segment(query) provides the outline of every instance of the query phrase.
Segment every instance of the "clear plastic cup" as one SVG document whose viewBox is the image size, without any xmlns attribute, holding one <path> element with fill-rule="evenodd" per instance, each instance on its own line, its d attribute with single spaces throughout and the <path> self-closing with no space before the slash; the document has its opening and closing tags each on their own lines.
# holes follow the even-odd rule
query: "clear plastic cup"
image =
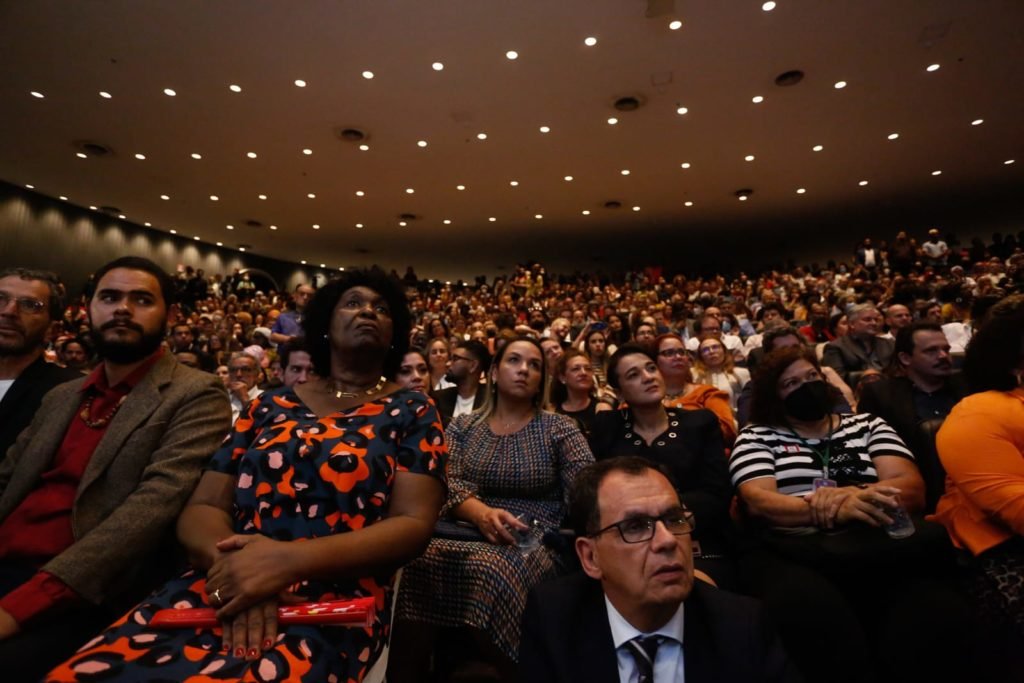
<svg viewBox="0 0 1024 683">
<path fill-rule="evenodd" d="M 883 525 L 883 528 L 890 538 L 896 539 L 900 539 L 908 537 L 914 534 L 916 530 L 915 526 L 912 520 L 902 504 L 898 496 L 895 496 L 896 502 L 896 506 L 885 506 L 881 509 L 893 520 L 890 524 Z"/>
<path fill-rule="evenodd" d="M 530 555 L 541 545 L 543 537 L 543 530 L 539 521 L 524 514 L 516 515 L 516 519 L 528 525 L 528 529 L 523 529 L 511 528 L 510 531 L 516 540 L 516 544 L 521 554 L 525 557 Z"/>
</svg>

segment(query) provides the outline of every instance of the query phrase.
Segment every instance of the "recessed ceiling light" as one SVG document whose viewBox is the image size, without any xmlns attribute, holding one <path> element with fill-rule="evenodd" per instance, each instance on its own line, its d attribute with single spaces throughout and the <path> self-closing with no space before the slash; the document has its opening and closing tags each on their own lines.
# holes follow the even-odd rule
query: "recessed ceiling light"
<svg viewBox="0 0 1024 683">
<path fill-rule="evenodd" d="M 241 92 L 242 88 L 235 84 L 231 84 L 233 85 L 229 85 L 229 89 L 233 92 L 237 93 Z"/>
<path fill-rule="evenodd" d="M 741 195 L 738 197 L 739 201 L 747 201 L 748 197 L 747 195 Z"/>
<path fill-rule="evenodd" d="M 305 155 L 312 155 L 313 151 L 312 150 L 308 148 L 304 148 L 301 152 Z"/>
<path fill-rule="evenodd" d="M 301 79 L 297 79 L 294 81 L 294 85 L 301 88 L 306 87 L 307 83 L 303 80 Z"/>
<path fill-rule="evenodd" d="M 257 153 L 253 152 L 248 152 L 246 156 L 251 159 L 256 159 L 257 157 Z"/>
<path fill-rule="evenodd" d="M 564 177 L 564 179 L 565 181 L 570 182 L 573 180 L 573 176 L 569 175 L 568 175 Z"/>
<path fill-rule="evenodd" d="M 687 207 L 691 207 L 693 206 L 693 202 L 691 201 L 687 201 L 683 204 Z"/>
<path fill-rule="evenodd" d="M 540 126 L 539 131 L 542 133 L 546 133 L 550 132 L 550 128 L 549 127 L 545 125 L 546 126 Z"/>
<path fill-rule="evenodd" d="M 688 108 L 686 107 L 681 106 L 677 108 L 676 113 L 680 115 L 684 115 L 688 113 Z"/>
<path fill-rule="evenodd" d="M 1015 163 L 1015 160 L 1013 159 L 1009 159 L 1005 161 L 1004 160 L 1004 165 L 1011 165 Z"/>
<path fill-rule="evenodd" d="M 865 186 L 869 184 L 869 181 L 865 180 L 862 180 L 858 182 L 859 186 Z"/>
<path fill-rule="evenodd" d="M 587 46 L 593 46 L 597 44 L 597 39 L 594 37 L 589 37 L 585 38 L 584 43 Z"/>
<path fill-rule="evenodd" d="M 326 267 L 324 263 L 321 263 L 320 266 L 320 268 L 324 268 Z"/>
<path fill-rule="evenodd" d="M 496 217 L 489 217 L 488 220 L 490 222 L 496 222 Z"/>
<path fill-rule="evenodd" d="M 271 224 L 269 227 L 269 229 L 274 231 L 278 230 L 278 226 Z"/>
<path fill-rule="evenodd" d="M 802 194 L 806 193 L 806 189 L 804 188 L 798 188 L 796 191 L 797 194 Z"/>
<path fill-rule="evenodd" d="M 102 98 L 107 99 L 111 99 L 112 95 L 108 92 L 104 91 L 99 91 L 99 94 Z"/>
<path fill-rule="evenodd" d="M 374 73 L 371 71 L 362 71 L 362 77 L 365 79 L 369 80 L 374 78 Z"/>
<path fill-rule="evenodd" d="M 144 222 L 144 226 L 147 227 L 152 227 L 152 223 L 150 222 Z"/>
<path fill-rule="evenodd" d="M 975 126 L 981 125 L 984 121 L 984 120 L 979 118 L 972 121 L 970 125 Z"/>
<path fill-rule="evenodd" d="M 68 201 L 68 197 L 66 196 L 61 195 L 60 197 L 59 195 L 59 199 L 63 201 Z M 146 225 L 151 225 L 147 223 Z M 1012 160 L 1009 161 L 1012 163 Z"/>
<path fill-rule="evenodd" d="M 75 155 L 79 158 L 83 159 L 87 158 L 87 155 L 86 154 L 82 152 L 79 152 Z"/>
<path fill-rule="evenodd" d="M 267 200 L 267 195 L 263 194 L 259 194 L 258 197 L 258 199 L 263 200 Z"/>
<path fill-rule="evenodd" d="M 401 227 L 403 227 L 407 226 L 407 222 L 403 221 L 399 221 L 398 225 Z"/>
<path fill-rule="evenodd" d="M 457 190 L 462 191 L 466 189 L 466 186 L 462 185 L 457 185 L 456 188 Z"/>
<path fill-rule="evenodd" d="M 33 97 L 41 99 L 45 97 L 43 94 L 37 91 L 31 91 L 30 93 Z"/>
<path fill-rule="evenodd" d="M 28 189 L 35 189 L 35 186 L 31 184 L 27 184 L 24 186 Z"/>
<path fill-rule="evenodd" d="M 310 199 L 315 199 L 316 197 L 315 193 L 308 193 L 307 196 Z"/>
<path fill-rule="evenodd" d="M 509 60 L 513 60 L 517 59 L 519 55 L 516 51 L 510 50 L 511 51 L 507 51 L 505 55 Z"/>
<path fill-rule="evenodd" d="M 933 177 L 934 176 L 937 176 L 942 174 L 942 171 L 940 170 L 936 170 L 932 172 Z"/>
<path fill-rule="evenodd" d="M 408 188 L 404 191 L 408 194 L 414 194 L 415 191 L 414 188 Z"/>
<path fill-rule="evenodd" d="M 770 12 L 776 8 L 776 2 L 770 0 L 763 3 L 762 6 L 762 10 L 766 12 Z"/>
<path fill-rule="evenodd" d="M 609 125 L 615 125 L 618 123 L 618 119 L 614 117 L 610 117 L 607 121 Z"/>
<path fill-rule="evenodd" d="M 449 225 L 453 222 L 449 219 L 445 219 L 441 222 L 446 225 Z"/>
<path fill-rule="evenodd" d="M 357 229 L 361 229 L 365 226 L 361 223 L 356 223 L 355 226 Z"/>
<path fill-rule="evenodd" d="M 590 210 L 582 210 L 581 213 L 582 215 L 587 216 L 591 214 Z"/>
<path fill-rule="evenodd" d="M 812 147 L 812 151 L 817 152 L 819 152 L 823 150 L 823 146 L 819 144 Z"/>
<path fill-rule="evenodd" d="M 213 201 L 219 201 L 219 197 L 216 195 L 210 195 L 210 200 Z"/>
<path fill-rule="evenodd" d="M 929 65 L 926 69 L 926 71 L 931 72 L 937 71 L 940 67 L 940 64 L 937 63 Z"/>
<path fill-rule="evenodd" d="M 312 224 L 312 228 L 315 230 L 319 230 L 321 226 L 319 225 L 321 224 Z"/>
<path fill-rule="evenodd" d="M 230 224 L 227 224 L 226 227 L 227 230 L 234 230 L 234 226 Z"/>
<path fill-rule="evenodd" d="M 364 191 L 360 190 L 358 190 L 354 193 L 359 197 L 363 197 L 365 195 Z"/>
<path fill-rule="evenodd" d="M 682 21 L 678 20 L 674 20 L 669 23 L 669 30 L 679 30 L 682 26 Z"/>
<path fill-rule="evenodd" d="M 221 247 L 223 246 L 223 243 L 219 241 L 217 243 L 216 241 L 216 246 Z"/>
<path fill-rule="evenodd" d="M 753 155 L 748 155 L 744 157 L 745 161 L 750 162 L 755 160 L 755 156 Z"/>
<path fill-rule="evenodd" d="M 138 153 L 133 156 L 138 160 L 145 160 L 146 158 L 145 154 Z"/>
<path fill-rule="evenodd" d="M 477 134 L 477 138 L 480 140 L 486 140 L 487 138 L 487 134 L 482 132 Z"/>
<path fill-rule="evenodd" d="M 428 146 L 428 142 L 424 140 L 420 140 L 417 142 L 417 146 L 424 148 Z"/>
<path fill-rule="evenodd" d="M 237 249 L 241 252 L 246 252 L 246 247 L 240 247 Z"/>
<path fill-rule="evenodd" d="M 171 96 L 171 97 L 176 96 L 176 91 L 172 89 L 168 88 L 167 88 L 163 90 L 164 95 Z"/>
<path fill-rule="evenodd" d="M 200 241 L 200 236 L 197 235 L 196 237 L 195 235 L 193 239 L 196 241 Z"/>
<path fill-rule="evenodd" d="M 166 195 L 167 194 L 162 194 L 161 196 L 160 194 L 160 199 L 165 201 L 170 200 L 170 196 Z"/>
<path fill-rule="evenodd" d="M 626 176 L 630 175 L 630 170 L 628 169 L 624 169 L 620 171 L 621 175 Z"/>
<path fill-rule="evenodd" d="M 302 260 L 301 259 L 300 264 L 305 265 L 307 264 L 307 262 L 306 260 Z"/>
<path fill-rule="evenodd" d="M 834 86 L 835 89 L 842 89 L 846 87 L 847 83 L 847 82 L 840 80 L 835 83 Z"/>
<path fill-rule="evenodd" d="M 899 138 L 899 133 L 892 133 L 887 136 L 888 141 L 889 140 L 895 140 Z"/>
<path fill-rule="evenodd" d="M 692 165 L 688 162 L 684 162 L 681 164 L 681 168 L 684 169 L 689 169 L 691 166 Z"/>
<path fill-rule="evenodd" d="M 764 97 L 759 95 L 752 98 L 752 102 L 756 104 L 761 103 L 764 101 Z"/>
<path fill-rule="evenodd" d="M 176 229 L 170 229 L 169 232 L 171 234 L 175 234 L 176 236 L 177 232 Z M 93 208 L 95 207 L 90 207 Z"/>
<path fill-rule="evenodd" d="M 510 186 L 515 187 L 519 186 L 519 182 L 515 180 L 511 180 L 513 181 L 510 181 Z"/>
<path fill-rule="evenodd" d="M 444 69 L 444 64 L 440 62 L 434 62 L 432 65 L 432 69 L 436 71 L 440 71 Z"/>
<path fill-rule="evenodd" d="M 198 160 L 202 159 L 202 158 L 201 154 L 197 153 L 193 153 L 190 155 L 192 159 Z"/>
<path fill-rule="evenodd" d="M 534 218 L 539 220 L 543 218 L 543 215 L 541 214 L 535 214 Z"/>
<path fill-rule="evenodd" d="M 632 209 L 635 212 L 639 212 L 640 210 L 640 206 L 633 206 Z"/>
<path fill-rule="evenodd" d="M 362 144 L 358 146 L 361 151 L 369 151 L 370 147 L 366 144 Z"/>
</svg>

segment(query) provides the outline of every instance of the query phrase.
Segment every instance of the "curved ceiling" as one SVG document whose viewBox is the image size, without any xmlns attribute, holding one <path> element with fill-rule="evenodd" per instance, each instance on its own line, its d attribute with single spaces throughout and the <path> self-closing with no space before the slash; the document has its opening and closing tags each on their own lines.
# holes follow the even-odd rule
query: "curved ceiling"
<svg viewBox="0 0 1024 683">
<path fill-rule="evenodd" d="M 372 262 L 465 278 L 530 256 L 585 269 L 595 254 L 628 254 L 623 236 L 725 234 L 736 228 L 801 221 L 907 197 L 963 199 L 1019 191 L 1024 160 L 1024 4 L 1016 0 L 831 0 L 824 2 L 779 1 L 767 12 L 760 1 L 606 0 L 423 0 L 280 2 L 176 0 L 172 2 L 34 0 L 29 3 L 2 3 L 0 178 L 80 205 L 116 207 L 128 220 L 209 242 L 330 268 Z M 775 85 L 777 75 L 796 68 L 804 80 L 788 88 Z M 111 154 L 76 156 L 83 141 L 107 146 Z M 364 131 L 366 150 L 337 134 L 346 127 Z M 630 112 L 613 108 L 620 97 L 635 97 L 642 106 Z"/>
</svg>

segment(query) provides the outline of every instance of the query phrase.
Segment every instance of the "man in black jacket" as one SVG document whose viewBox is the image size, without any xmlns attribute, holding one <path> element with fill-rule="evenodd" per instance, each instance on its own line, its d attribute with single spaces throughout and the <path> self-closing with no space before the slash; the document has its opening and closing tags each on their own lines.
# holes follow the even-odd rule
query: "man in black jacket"
<svg viewBox="0 0 1024 683">
<path fill-rule="evenodd" d="M 520 679 L 531 683 L 581 681 L 596 683 L 671 681 L 684 680 L 688 683 L 798 681 L 776 635 L 764 624 L 757 601 L 717 589 L 694 578 L 690 533 L 694 518 L 682 506 L 670 479 L 655 465 L 642 458 L 629 456 L 600 461 L 579 473 L 570 496 L 570 516 L 577 531 L 576 550 L 586 576 L 574 575 L 539 585 L 530 594 L 524 616 L 520 650 Z"/>
<path fill-rule="evenodd" d="M 0 271 L 0 461 L 19 434 L 31 421 L 44 395 L 53 387 L 64 382 L 81 377 L 81 373 L 45 362 L 43 356 L 44 344 L 53 320 L 59 319 L 63 312 L 63 288 L 56 274 L 20 268 L 13 268 Z"/>
<path fill-rule="evenodd" d="M 446 377 L 457 386 L 432 392 L 432 397 L 445 425 L 459 415 L 471 412 L 482 405 L 485 397 L 485 391 L 480 382 L 481 374 L 486 372 L 490 366 L 491 359 L 486 347 L 480 342 L 470 340 L 457 343 L 450 354 L 450 367 Z"/>
</svg>

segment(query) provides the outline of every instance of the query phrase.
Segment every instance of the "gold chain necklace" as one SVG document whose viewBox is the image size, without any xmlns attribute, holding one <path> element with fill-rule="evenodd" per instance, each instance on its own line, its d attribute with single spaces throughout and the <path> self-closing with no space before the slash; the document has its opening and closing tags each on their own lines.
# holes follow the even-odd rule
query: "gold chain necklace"
<svg viewBox="0 0 1024 683">
<path fill-rule="evenodd" d="M 103 428 L 111 421 L 127 398 L 127 395 L 121 397 L 108 414 L 95 420 L 90 420 L 89 417 L 96 395 L 94 394 L 87 397 L 84 401 L 79 416 L 83 421 L 87 427 L 94 429 Z"/>
<path fill-rule="evenodd" d="M 335 380 L 332 380 L 333 390 L 337 399 L 347 398 L 354 398 L 363 395 L 369 396 L 379 391 L 383 388 L 387 381 L 386 377 L 381 376 L 376 384 L 372 387 L 368 389 L 354 392 L 350 392 L 342 391 L 339 387 L 339 382 Z"/>
</svg>

